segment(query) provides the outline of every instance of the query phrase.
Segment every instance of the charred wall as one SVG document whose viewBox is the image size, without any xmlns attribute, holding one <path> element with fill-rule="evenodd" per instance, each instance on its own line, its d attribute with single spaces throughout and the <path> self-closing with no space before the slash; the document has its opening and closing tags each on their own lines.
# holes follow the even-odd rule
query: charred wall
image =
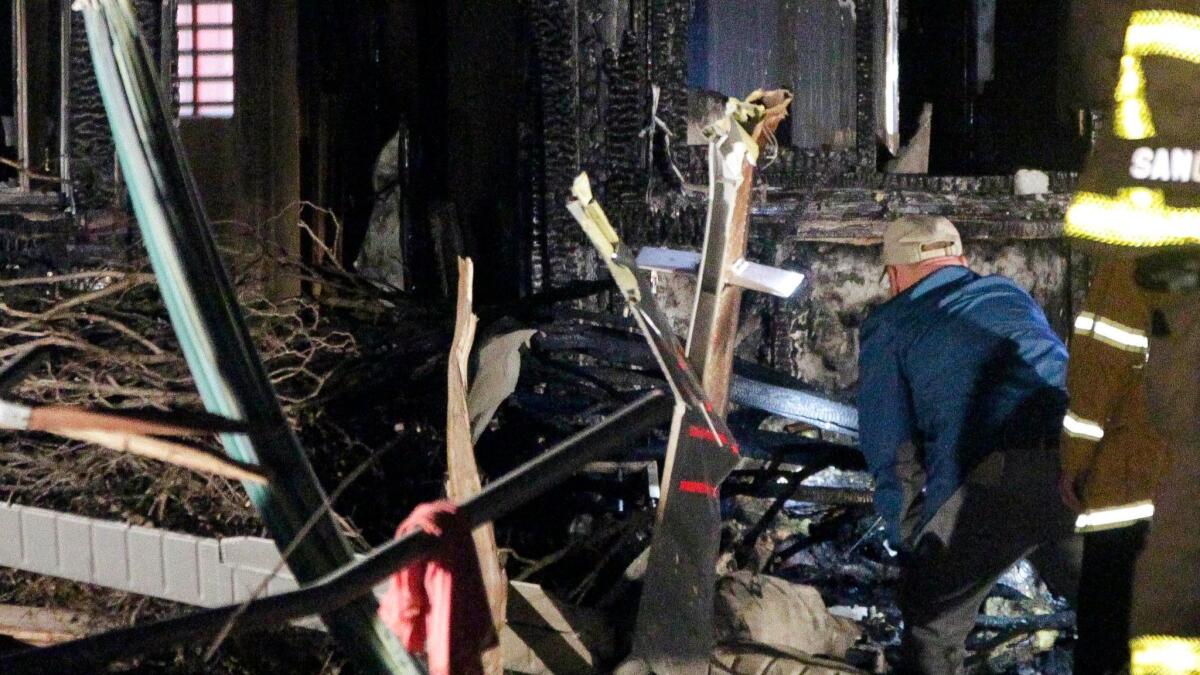
<svg viewBox="0 0 1200 675">
<path fill-rule="evenodd" d="M 837 398 L 851 400 L 857 381 L 858 330 L 870 309 L 888 298 L 887 287 L 879 261 L 879 239 L 888 220 L 907 213 L 943 214 L 955 221 L 964 237 L 964 248 L 972 269 L 983 274 L 999 273 L 1013 279 L 1036 297 L 1056 331 L 1066 336 L 1087 275 L 1086 260 L 1071 253 L 1061 235 L 1061 218 L 1068 201 L 1068 193 L 1018 197 L 1000 192 L 934 192 L 884 187 L 879 189 L 838 189 L 816 190 L 792 197 L 781 197 L 758 207 L 756 235 L 765 242 L 763 252 L 774 264 L 803 271 L 809 276 L 800 298 L 784 301 L 760 301 L 758 312 L 768 318 L 758 331 L 744 335 L 740 350 L 745 358 L 756 358 Z"/>
<path fill-rule="evenodd" d="M 688 0 L 551 0 L 528 3 L 533 38 L 529 80 L 538 111 L 537 119 L 523 130 L 522 157 L 538 170 L 523 187 L 534 196 L 529 201 L 531 256 L 529 287 L 534 291 L 561 286 L 579 278 L 595 278 L 596 268 L 581 231 L 563 208 L 573 179 L 582 170 L 588 171 L 599 198 L 605 200 L 624 236 L 632 242 L 652 240 L 651 232 L 671 229 L 669 214 L 678 203 L 666 172 L 668 137 L 678 145 L 686 132 L 686 64 Z"/>
<path fill-rule="evenodd" d="M 721 94 L 742 95 L 756 87 L 789 86 L 801 89 L 796 115 L 775 159 L 760 169 L 752 218 L 752 254 L 759 260 L 801 270 L 810 276 L 805 294 L 789 302 L 755 297 L 744 303 L 738 355 L 784 371 L 833 396 L 849 399 L 857 381 L 857 329 L 870 308 L 885 298 L 876 245 L 888 221 L 904 213 L 942 213 L 961 226 L 974 269 L 1009 275 L 1032 292 L 1064 335 L 1087 277 L 1085 260 L 1069 253 L 1061 236 L 1061 217 L 1074 185 L 1073 174 L 1051 171 L 1049 194 L 1016 197 L 1011 175 L 962 176 L 889 175 L 879 171 L 875 82 L 878 9 L 874 0 L 754 0 L 743 5 L 734 34 L 713 35 L 712 1 L 559 0 L 532 6 L 536 41 L 531 65 L 538 123 L 525 126 L 523 154 L 532 177 L 523 185 L 531 194 L 531 287 L 547 288 L 596 275 L 596 260 L 562 206 L 571 180 L 580 169 L 588 171 L 603 203 L 629 243 L 699 247 L 702 237 L 703 201 L 682 193 L 674 168 L 690 183 L 705 184 L 704 148 L 683 145 L 687 95 L 702 86 L 743 86 Z M 660 295 L 678 328 L 685 326 L 693 286 L 683 279 L 659 278 Z M 788 82 L 789 69 L 823 63 L 843 45 L 846 59 L 824 78 Z M 808 55 L 792 33 L 779 33 L 780 17 L 838 44 Z M 652 85 L 665 92 L 656 111 L 672 132 L 670 147 L 664 134 L 653 132 Z M 749 54 L 716 54 L 715 44 L 733 51 L 741 39 Z M 688 71 L 687 55 L 703 55 L 702 71 Z M 789 56 L 767 55 L 767 42 L 776 41 Z M 682 35 L 692 35 L 693 43 L 679 43 Z M 693 21 L 709 21 L 702 32 Z"/>
<path fill-rule="evenodd" d="M 114 146 L 94 73 L 82 16 L 79 12 L 72 11 L 68 53 L 70 86 L 67 107 L 69 134 L 68 148 L 73 191 L 77 209 L 82 213 L 117 206 L 120 202 Z M 164 55 L 162 35 L 171 35 L 174 23 L 172 12 L 164 12 L 165 3 L 154 0 L 133 0 L 142 31 L 152 52 L 163 64 L 163 73 L 170 72 L 169 59 L 173 58 L 173 45 Z"/>
</svg>

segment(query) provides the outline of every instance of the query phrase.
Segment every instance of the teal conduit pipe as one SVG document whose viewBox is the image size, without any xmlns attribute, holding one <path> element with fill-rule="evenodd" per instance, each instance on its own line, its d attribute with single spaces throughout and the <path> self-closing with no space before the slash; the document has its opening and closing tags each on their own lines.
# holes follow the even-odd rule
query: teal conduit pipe
<svg viewBox="0 0 1200 675">
<path fill-rule="evenodd" d="M 263 465 L 275 477 L 270 485 L 243 485 L 281 550 L 289 544 L 308 517 L 323 504 L 325 497 L 301 446 L 287 422 L 248 331 L 233 288 L 219 258 L 211 228 L 202 207 L 148 48 L 135 21 L 135 12 L 129 0 L 76 0 L 75 7 L 83 13 L 93 63 L 122 169 L 140 228 L 170 318 L 205 406 L 210 412 L 249 422 L 250 432 L 221 436 L 226 452 L 238 460 Z M 369 596 L 323 617 L 335 639 L 365 673 L 402 675 L 424 671 L 377 618 L 375 600 Z M 296 548 L 288 565 L 301 583 L 317 579 L 352 561 L 352 551 L 330 515 L 325 515 Z"/>
</svg>

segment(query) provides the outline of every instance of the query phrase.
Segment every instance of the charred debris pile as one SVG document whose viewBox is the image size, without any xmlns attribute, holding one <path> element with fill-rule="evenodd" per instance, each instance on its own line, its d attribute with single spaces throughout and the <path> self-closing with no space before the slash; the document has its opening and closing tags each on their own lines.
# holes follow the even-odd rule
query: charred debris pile
<svg viewBox="0 0 1200 675">
<path fill-rule="evenodd" d="M 744 101 L 730 100 L 707 128 L 709 184 L 707 229 L 702 253 L 642 249 L 636 257 L 621 241 L 583 174 L 575 179 L 568 209 L 613 277 L 545 292 L 512 306 L 470 306 L 470 263 L 459 262 L 457 300 L 430 302 L 340 265 L 323 238 L 302 226 L 317 264 L 235 231 L 222 251 L 202 208 L 128 7 L 103 0 L 83 7 L 93 59 L 107 110 L 142 237 L 126 246 L 79 247 L 76 234 L 6 255 L 0 286 L 0 396 L 30 405 L 54 404 L 139 413 L 215 409 L 246 425 L 245 433 L 225 435 L 227 453 L 259 459 L 272 489 L 258 489 L 44 434 L 5 434 L 0 480 L 7 502 L 206 536 L 270 535 L 284 547 L 298 541 L 290 566 L 307 583 L 353 563 L 341 539 L 362 551 L 384 543 L 414 505 L 453 493 L 464 455 L 484 479 L 498 479 L 574 433 L 593 427 L 653 389 L 675 400 L 674 423 L 608 461 L 594 462 L 531 503 L 496 520 L 492 555 L 507 575 L 509 642 L 500 637 L 503 668 L 515 672 L 586 672 L 616 668 L 628 654 L 666 673 L 680 654 L 717 672 L 884 672 L 901 623 L 894 601 L 897 567 L 882 538 L 855 442 L 856 416 L 845 402 L 827 400 L 797 381 L 735 358 L 742 291 L 788 297 L 801 290 L 804 275 L 747 261 L 748 210 L 760 148 L 767 149 L 791 99 L 787 92 L 755 92 Z M 971 640 L 976 672 L 1052 672 L 1063 667 L 1073 616 L 1024 563 L 998 584 Z M 100 628 L 182 613 L 179 607 L 8 572 L 0 580 L 3 602 L 84 611 Z M 212 658 L 201 643 L 139 663 L 148 669 L 262 672 L 265 668 L 338 671 L 325 639 L 292 633 L 286 637 L 309 647 L 274 651 L 274 664 L 252 640 L 229 642 Z M 383 664 L 402 655 L 372 632 L 371 602 L 324 616 L 334 636 L 365 663 Z M 699 280 L 686 353 L 656 301 L 656 274 L 691 275 Z M 264 290 L 286 278 L 305 291 L 284 301 Z M 330 497 L 332 514 L 321 511 L 313 477 Z M 316 537 L 297 525 L 315 509 Z M 224 279 L 218 257 L 235 276 Z"/>
<path fill-rule="evenodd" d="M 353 472 L 359 473 L 334 505 L 344 524 L 360 537 L 360 548 L 383 542 L 412 506 L 443 495 L 446 346 L 452 330 L 452 307 L 418 303 L 344 269 L 308 267 L 265 252 L 239 278 L 242 299 L 259 349 L 327 492 Z M 755 573 L 816 588 L 827 607 L 863 627 L 864 636 L 852 656 L 866 669 L 899 639 L 899 617 L 893 597 L 897 568 L 884 545 L 851 434 L 737 405 L 727 418 L 747 459 L 722 488 L 721 574 Z M 10 398 L 118 410 L 197 408 L 199 402 L 146 264 L 130 249 L 122 256 L 55 270 L 35 256 L 9 262 L 2 287 L 5 333 L 0 339 L 5 361 L 36 340 L 50 347 L 45 356 L 4 383 Z M 647 390 L 667 386 L 635 323 L 618 312 L 589 311 L 533 302 L 517 307 L 483 307 L 478 345 L 501 344 L 518 330 L 535 330 L 527 344 L 518 339 L 496 358 L 517 358 L 521 368 L 514 389 L 482 431 L 475 449 L 484 476 L 500 476 L 571 433 L 588 427 Z M 500 553 L 510 579 L 537 583 L 561 601 L 607 614 L 620 635 L 631 631 L 638 590 L 638 564 L 653 531 L 666 431 L 658 438 L 617 461 L 600 462 L 496 526 Z M 6 501 L 212 536 L 264 533 L 262 523 L 235 482 L 46 436 L 6 434 L 0 472 Z M 1064 606 L 1023 562 L 998 585 L 973 641 L 979 672 L 1046 671 L 1064 658 L 1054 645 L 1070 632 Z M 176 615 L 176 605 L 7 570 L 0 586 L 6 603 L 78 610 L 107 627 L 138 617 Z M 271 304 L 260 292 L 260 270 L 270 260 L 273 273 L 306 274 L 323 281 L 327 301 L 299 298 Z M 296 642 L 292 652 L 322 654 L 330 645 L 317 633 L 302 631 L 271 638 Z M 738 363 L 739 382 L 800 389 L 799 384 Z M 220 667 L 254 669 L 253 650 L 233 641 Z M 814 473 L 805 468 L 822 458 L 830 466 Z"/>
<path fill-rule="evenodd" d="M 255 342 L 327 493 L 355 474 L 333 507 L 361 550 L 384 541 L 413 505 L 444 495 L 446 362 L 454 315 L 452 304 L 423 303 L 344 268 L 307 266 L 263 245 L 255 256 L 240 250 L 238 290 Z M 898 569 L 883 542 L 852 431 L 829 421 L 844 404 L 820 399 L 794 381 L 738 361 L 729 423 L 745 458 L 721 489 L 721 554 L 717 565 L 728 585 L 748 573 L 816 588 L 829 612 L 857 623 L 864 635 L 845 657 L 871 671 L 898 640 L 899 616 L 892 597 Z M 5 396 L 31 402 L 76 404 L 99 409 L 196 409 L 200 402 L 140 248 L 110 244 L 50 256 L 25 253 L 8 257 L 1 288 L 3 321 L 0 350 L 4 362 L 36 342 L 47 346 L 43 356 L 17 373 L 6 373 Z M 635 321 L 619 312 L 595 309 L 620 303 L 604 292 L 586 305 L 532 301 L 509 307 L 481 307 L 472 378 L 488 368 L 480 353 L 517 369 L 498 386 L 496 414 L 481 425 L 475 451 L 483 476 L 499 476 L 648 391 L 668 386 Z M 620 655 L 636 615 L 639 581 L 656 516 L 667 437 L 660 435 L 616 461 L 596 463 L 537 502 L 496 523 L 501 560 L 510 579 L 536 583 L 559 600 L 606 618 L 618 638 L 597 650 L 600 660 Z M 239 486 L 230 481 L 46 436 L 6 433 L 0 479 L 7 501 L 202 535 L 262 535 L 265 529 Z M 971 643 L 978 672 L 1050 672 L 1063 666 L 1071 622 L 1065 607 L 1023 562 L 998 585 Z M 0 587 L 5 603 L 64 608 L 86 613 L 104 627 L 180 611 L 168 603 L 7 570 Z M 320 280 L 322 295 L 272 303 L 260 292 L 265 273 Z M 308 630 L 271 638 L 300 642 L 293 654 L 312 653 L 307 665 L 319 662 L 330 645 Z M 254 672 L 253 648 L 235 640 L 225 647 L 221 668 Z M 792 418 L 763 410 L 788 403 L 756 392 L 794 392 L 795 406 L 810 406 Z M 150 663 L 195 665 L 196 653 Z"/>
</svg>

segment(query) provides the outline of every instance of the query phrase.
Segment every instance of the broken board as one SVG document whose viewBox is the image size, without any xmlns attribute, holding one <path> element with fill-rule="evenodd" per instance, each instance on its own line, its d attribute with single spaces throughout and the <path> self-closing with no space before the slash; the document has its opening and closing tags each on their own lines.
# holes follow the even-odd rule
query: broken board
<svg viewBox="0 0 1200 675">
<path fill-rule="evenodd" d="M 723 418 L 716 414 L 654 298 L 648 273 L 638 267 L 629 249 L 621 243 L 599 204 L 593 199 L 586 173 L 576 179 L 568 208 L 604 260 L 648 342 L 676 400 L 664 474 L 663 497 L 659 505 L 639 610 L 637 635 L 654 637 L 635 640 L 634 655 L 647 663 L 654 671 L 665 673 L 707 673 L 709 656 L 713 647 L 713 597 L 720 525 L 719 486 L 738 462 L 738 447 Z"/>
<path fill-rule="evenodd" d="M 449 499 L 461 503 L 477 495 L 482 490 L 482 480 L 475 456 L 468 405 L 467 381 L 469 356 L 474 342 L 478 320 L 473 311 L 473 261 L 469 258 L 457 258 L 458 274 L 455 329 L 448 361 L 446 442 L 447 446 L 447 476 L 446 491 Z M 474 529 L 472 535 L 495 628 L 498 632 L 503 626 L 507 599 L 507 580 L 500 564 L 494 526 L 491 522 Z M 504 670 L 498 645 L 482 653 L 483 672 L 487 675 L 502 675 Z"/>
</svg>

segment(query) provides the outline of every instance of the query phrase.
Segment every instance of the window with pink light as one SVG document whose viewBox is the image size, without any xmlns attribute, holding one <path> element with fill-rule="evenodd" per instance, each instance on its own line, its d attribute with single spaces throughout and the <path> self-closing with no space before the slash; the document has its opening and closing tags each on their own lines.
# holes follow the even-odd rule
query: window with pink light
<svg viewBox="0 0 1200 675">
<path fill-rule="evenodd" d="M 231 118 L 234 112 L 234 53 L 233 2 L 216 0 L 183 0 L 177 6 L 178 61 L 176 84 L 180 117 L 198 117 Z"/>
</svg>

